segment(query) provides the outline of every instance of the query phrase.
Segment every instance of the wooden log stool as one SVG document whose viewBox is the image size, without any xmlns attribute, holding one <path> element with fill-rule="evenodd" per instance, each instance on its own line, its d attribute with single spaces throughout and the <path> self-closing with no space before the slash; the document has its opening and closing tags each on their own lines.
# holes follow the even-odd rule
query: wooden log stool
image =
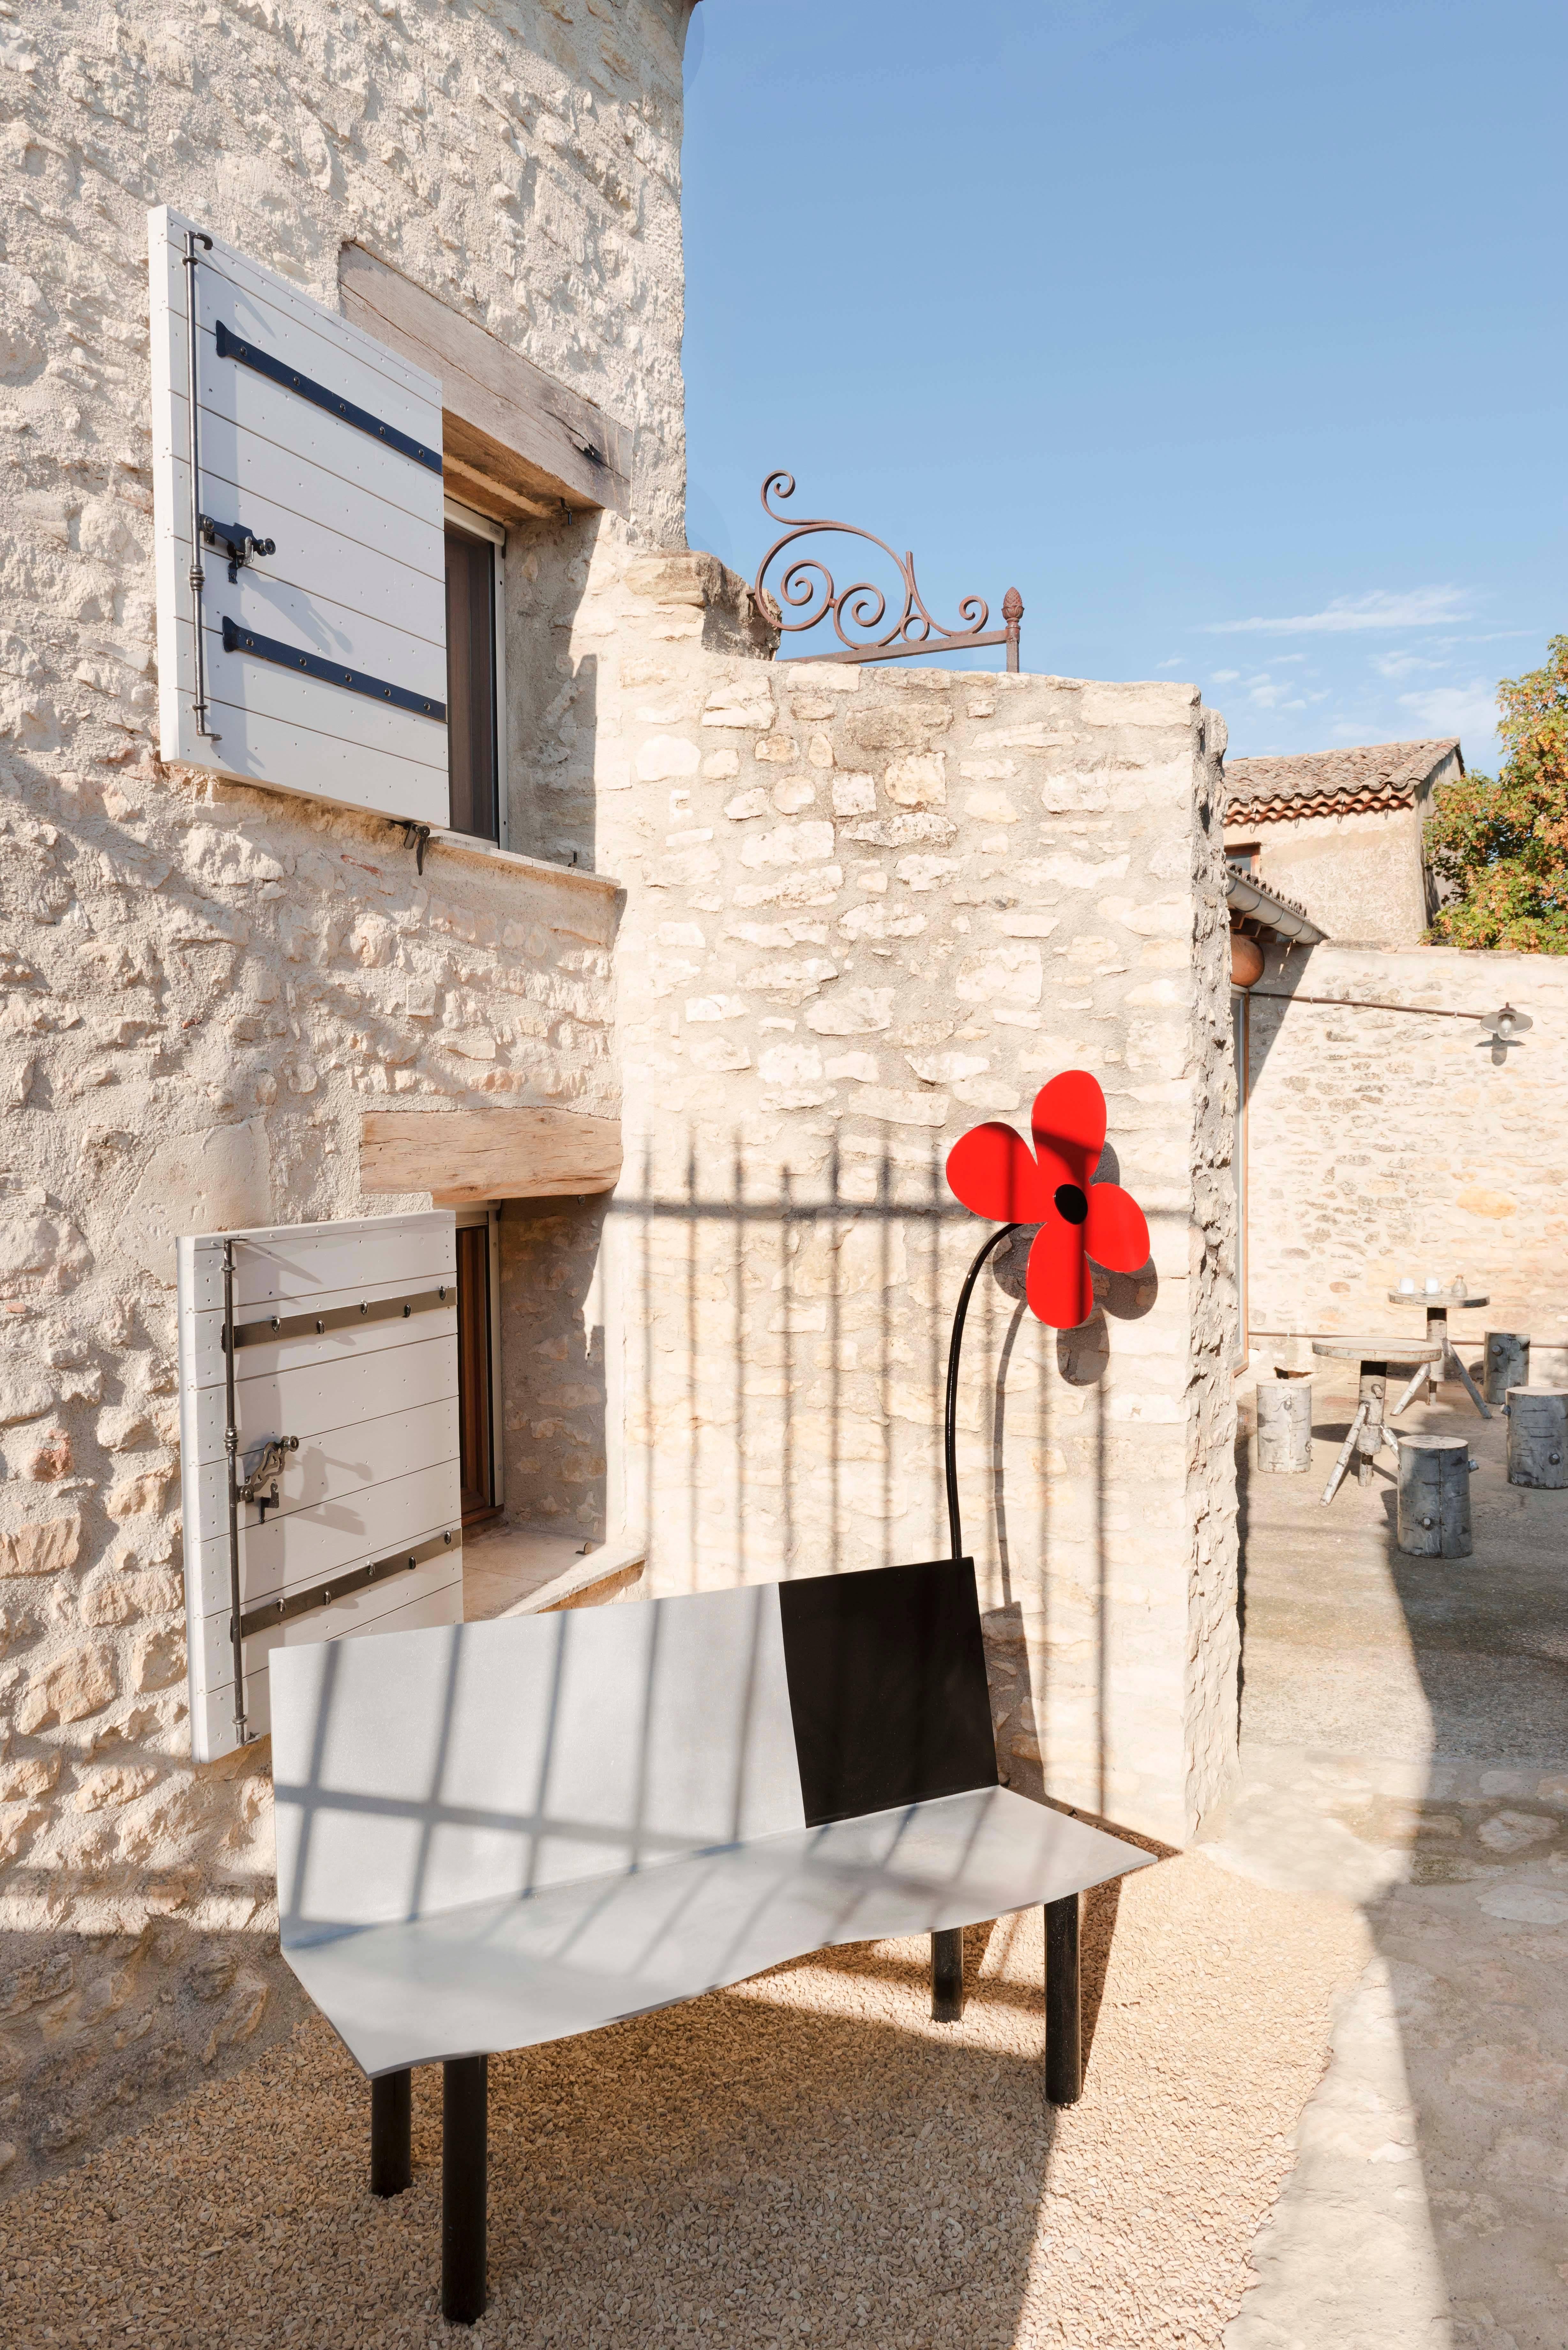
<svg viewBox="0 0 1568 2350">
<path fill-rule="evenodd" d="M 1454 1436 L 1401 1433 L 1398 1439 L 1397 1541 L 1400 1551 L 1411 1556 L 1469 1557 L 1473 1552 L 1469 1481 L 1473 1466 L 1467 1439 Z"/>
<path fill-rule="evenodd" d="M 1507 1394 L 1504 1406 L 1508 1419 L 1508 1477 L 1511 1484 L 1554 1490 L 1568 1488 L 1568 1388 L 1512 1388 Z"/>
<path fill-rule="evenodd" d="M 1433 1338 L 1423 1342 L 1377 1336 L 1315 1340 L 1312 1350 L 1316 1357 L 1357 1362 L 1360 1370 L 1357 1409 L 1321 1500 L 1325 1506 L 1333 1500 L 1355 1454 L 1358 1482 L 1365 1487 L 1373 1483 L 1375 1456 L 1384 1442 L 1397 1452 L 1395 1438 L 1384 1422 L 1389 1361 L 1427 1367 L 1443 1360 L 1447 1343 Z"/>
<path fill-rule="evenodd" d="M 1490 1330 L 1485 1333 L 1484 1374 L 1484 1396 L 1489 1404 L 1504 1404 L 1511 1389 L 1530 1385 L 1530 1335 Z"/>
<path fill-rule="evenodd" d="M 1310 1379 L 1289 1376 L 1278 1376 L 1271 1380 L 1261 1379 L 1256 1389 L 1256 1455 L 1259 1471 L 1267 1473 L 1310 1473 L 1312 1460 L 1313 1388 Z"/>
</svg>

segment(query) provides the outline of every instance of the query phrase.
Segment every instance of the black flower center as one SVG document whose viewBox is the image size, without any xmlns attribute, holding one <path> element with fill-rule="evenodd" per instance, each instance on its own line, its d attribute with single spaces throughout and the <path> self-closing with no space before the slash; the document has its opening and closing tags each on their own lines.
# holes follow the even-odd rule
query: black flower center
<svg viewBox="0 0 1568 2350">
<path fill-rule="evenodd" d="M 1084 1191 L 1075 1184 L 1065 1183 L 1057 1187 L 1054 1195 L 1055 1207 L 1065 1221 L 1075 1225 L 1082 1225 L 1086 1220 L 1088 1203 Z"/>
</svg>

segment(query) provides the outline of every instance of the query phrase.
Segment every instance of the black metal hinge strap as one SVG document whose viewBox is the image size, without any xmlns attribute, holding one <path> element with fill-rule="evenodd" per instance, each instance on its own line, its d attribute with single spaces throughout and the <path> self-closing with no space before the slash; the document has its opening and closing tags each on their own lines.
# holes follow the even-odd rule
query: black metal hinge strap
<svg viewBox="0 0 1568 2350">
<path fill-rule="evenodd" d="M 425 447 L 407 434 L 248 342 L 242 341 L 220 320 L 215 327 L 217 357 L 233 359 L 377 441 L 395 450 L 439 475 L 443 472 L 441 453 Z"/>
<path fill-rule="evenodd" d="M 241 1619 L 240 1637 L 246 1638 L 334 1603 L 400 1573 L 410 1571 L 431 1558 L 462 1549 L 462 1528 L 458 1527 L 431 1537 L 389 1557 L 345 1570 L 317 1585 L 245 1611 Z"/>
<path fill-rule="evenodd" d="M 447 722 L 445 702 L 422 695 L 281 641 L 244 629 L 226 615 L 222 620 L 222 641 L 225 652 L 239 650 L 264 661 L 297 671 L 356 694 L 423 715 L 442 725 Z"/>
<path fill-rule="evenodd" d="M 236 1325 L 234 1331 L 234 1349 L 265 1343 L 323 1335 L 346 1328 L 391 1320 L 410 1318 L 414 1314 L 456 1306 L 456 1284 L 444 1284 L 431 1292 L 374 1300 L 308 1313 L 263 1318 Z"/>
</svg>

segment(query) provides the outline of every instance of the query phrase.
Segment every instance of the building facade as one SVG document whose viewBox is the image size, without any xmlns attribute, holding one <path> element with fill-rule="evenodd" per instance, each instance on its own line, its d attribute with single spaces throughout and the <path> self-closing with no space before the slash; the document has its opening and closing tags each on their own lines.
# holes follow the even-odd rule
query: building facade
<svg viewBox="0 0 1568 2350">
<path fill-rule="evenodd" d="M 1019 1118 L 1056 1067 L 1086 1065 L 1106 1086 L 1115 1165 L 1148 1214 L 1155 1251 L 1077 1334 L 1033 1325 L 1003 1262 L 971 1318 L 960 1459 L 988 1627 L 1002 1765 L 1016 1783 L 1179 1843 L 1224 1796 L 1233 1762 L 1236 1620 L 1229 1352 L 1235 1309 L 1220 723 L 1190 688 L 788 665 L 743 585 L 683 540 L 680 158 L 685 0 L 344 9 L 306 4 L 291 14 L 32 13 L 7 56 L 0 365 L 8 599 L 0 650 L 1 1102 L 0 1404 L 0 2159 L 13 2186 L 283 2033 L 298 2010 L 276 1955 L 266 1739 L 204 1750 L 195 1724 L 199 1485 L 180 1242 L 453 1214 L 459 1326 L 450 1534 L 496 1522 L 556 1537 L 608 1587 L 660 1592 L 941 1555 L 939 1398 L 948 1315 L 979 1232 L 942 1191 L 942 1153 L 983 1116 Z M 313 573 L 298 548 L 353 520 L 259 471 L 249 512 L 216 504 L 225 447 L 275 442 L 278 400 L 302 419 L 288 463 L 333 446 L 338 479 L 425 532 L 422 638 L 376 563 Z M 243 1558 L 331 1522 L 374 1552 L 358 1452 L 306 1444 L 246 1507 Z M 210 474 L 179 438 L 184 238 L 217 291 L 232 403 L 196 382 Z M 201 506 L 217 745 L 191 739 L 182 644 L 198 642 L 178 515 Z M 428 737 L 368 703 L 442 699 L 448 798 L 398 777 Z M 321 380 L 235 321 L 244 286 L 326 352 Z M 375 391 L 414 472 L 342 456 L 378 430 Z M 374 1628 L 313 1600 L 288 1637 Z M 329 606 L 371 632 L 348 645 L 309 632 Z M 284 702 L 279 645 L 316 664 Z M 319 424 L 324 383 L 360 412 Z"/>
<path fill-rule="evenodd" d="M 1438 787 L 1463 778 L 1460 745 L 1454 740 L 1361 747 L 1294 756 L 1237 759 L 1227 767 L 1225 850 L 1264 885 L 1299 902 L 1327 934 L 1347 946 L 1399 949 L 1418 945 L 1435 914 L 1439 898 L 1425 857 L 1424 839 Z"/>
</svg>

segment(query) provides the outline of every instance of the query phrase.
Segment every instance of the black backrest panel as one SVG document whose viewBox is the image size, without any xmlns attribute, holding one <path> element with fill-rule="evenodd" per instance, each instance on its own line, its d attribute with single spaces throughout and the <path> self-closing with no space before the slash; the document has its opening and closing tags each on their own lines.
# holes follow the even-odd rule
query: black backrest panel
<svg viewBox="0 0 1568 2350">
<path fill-rule="evenodd" d="M 973 1565 L 966 1558 L 807 1578 L 779 1586 L 786 1671 L 806 1821 L 811 1826 L 995 1783 L 998 1776 Z"/>
</svg>

